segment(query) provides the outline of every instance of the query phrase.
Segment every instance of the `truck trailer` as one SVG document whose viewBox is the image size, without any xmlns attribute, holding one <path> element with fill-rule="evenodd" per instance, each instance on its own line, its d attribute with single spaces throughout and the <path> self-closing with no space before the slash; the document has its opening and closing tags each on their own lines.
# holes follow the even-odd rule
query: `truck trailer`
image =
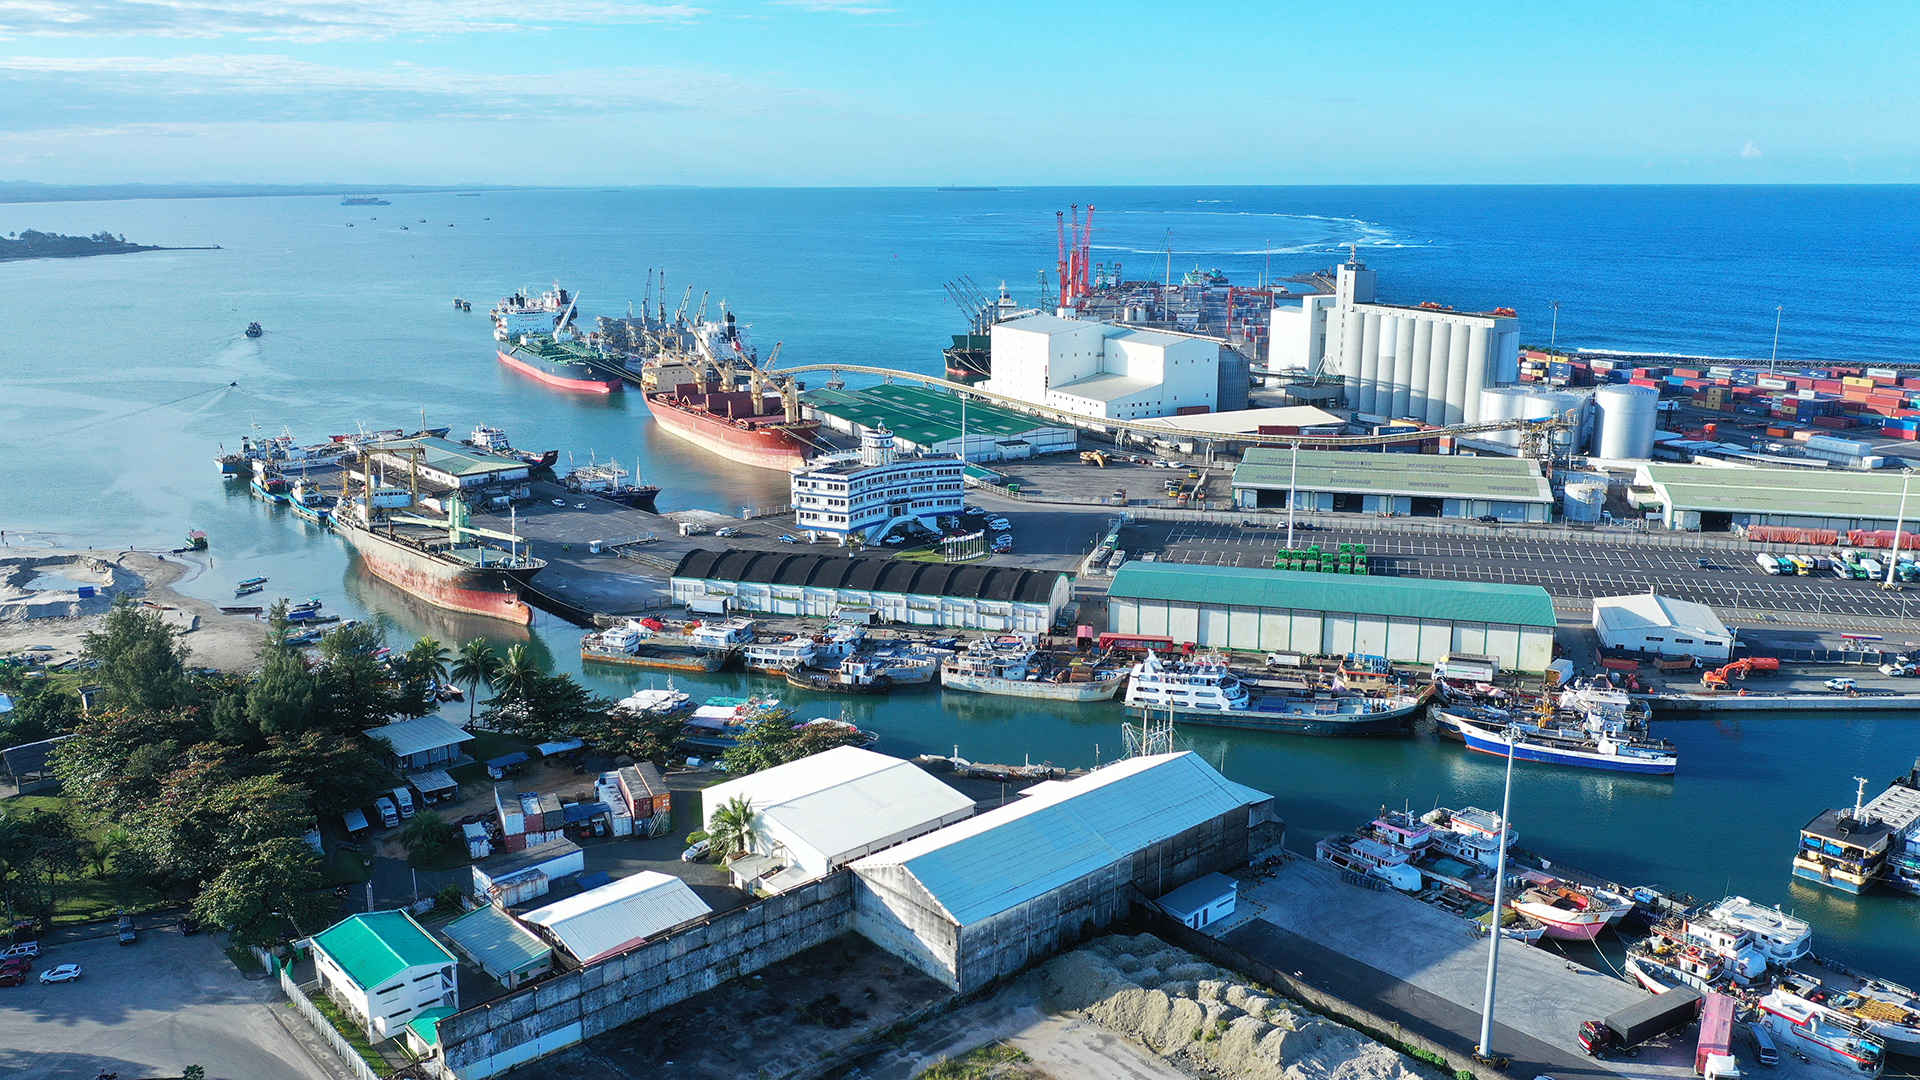
<svg viewBox="0 0 1920 1080">
<path fill-rule="evenodd" d="M 1738 1080 L 1740 1073 L 1731 1049 L 1734 1002 L 1731 997 L 1718 993 L 1710 993 L 1705 996 L 1701 1009 L 1695 1064 L 1696 1074 L 1708 1080 Z"/>
<path fill-rule="evenodd" d="M 1629 1051 L 1652 1038 L 1676 1030 L 1694 1020 L 1700 1011 L 1701 994 L 1687 987 L 1676 987 L 1663 993 L 1646 998 L 1599 1020 L 1590 1020 L 1580 1026 L 1578 1037 L 1581 1047 L 1592 1056 L 1599 1057 L 1609 1051 Z"/>
</svg>

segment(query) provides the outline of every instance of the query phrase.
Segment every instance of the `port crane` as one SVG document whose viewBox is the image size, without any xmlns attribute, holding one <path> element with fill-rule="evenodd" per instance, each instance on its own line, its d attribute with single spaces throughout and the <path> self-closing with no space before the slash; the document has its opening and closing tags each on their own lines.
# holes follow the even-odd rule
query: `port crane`
<svg viewBox="0 0 1920 1080">
<path fill-rule="evenodd" d="M 1079 298 L 1089 295 L 1091 291 L 1089 281 L 1090 249 L 1094 206 L 1089 203 L 1083 220 L 1078 205 L 1074 204 L 1065 216 L 1056 210 L 1057 226 L 1058 274 L 1060 283 L 1059 306 L 1063 308 L 1075 307 Z"/>
</svg>

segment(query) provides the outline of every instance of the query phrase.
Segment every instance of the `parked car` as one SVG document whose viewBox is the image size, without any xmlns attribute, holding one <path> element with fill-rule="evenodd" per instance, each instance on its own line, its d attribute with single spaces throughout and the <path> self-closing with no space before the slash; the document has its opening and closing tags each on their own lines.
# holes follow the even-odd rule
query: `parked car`
<svg viewBox="0 0 1920 1080">
<path fill-rule="evenodd" d="M 21 957 L 38 957 L 40 953 L 40 948 L 36 940 L 13 945 L 0 954 L 0 960 L 8 960 Z"/>
<path fill-rule="evenodd" d="M 777 538 L 780 542 L 790 544 L 797 544 L 800 540 L 791 534 L 783 534 Z"/>
<path fill-rule="evenodd" d="M 12 959 L 0 962 L 0 973 L 17 972 L 27 972 L 31 970 L 32 964 L 31 958 L 23 957 L 17 957 Z"/>
<path fill-rule="evenodd" d="M 1827 689 L 1838 692 L 1848 692 L 1857 690 L 1858 686 L 1857 681 L 1851 678 L 1840 677 L 1826 680 L 1824 684 Z"/>
<path fill-rule="evenodd" d="M 131 916 L 123 914 L 119 918 L 117 927 L 119 944 L 125 946 L 137 943 L 137 931 Z"/>
<path fill-rule="evenodd" d="M 79 964 L 67 963 L 43 971 L 38 978 L 42 984 L 49 984 L 69 982 L 77 980 L 82 976 L 82 969 Z"/>
<path fill-rule="evenodd" d="M 731 538 L 740 535 L 740 530 L 738 527 L 728 526 L 715 530 L 714 535 L 720 538 Z"/>
<path fill-rule="evenodd" d="M 1012 526 L 1011 522 L 1007 519 L 1003 517 L 997 517 L 990 520 L 988 524 L 991 529 L 1002 532 L 1011 530 Z"/>
<path fill-rule="evenodd" d="M 25 983 L 29 973 L 28 969 L 9 969 L 0 971 L 0 987 L 11 987 L 20 986 Z"/>
<path fill-rule="evenodd" d="M 196 934 L 200 931 L 201 927 L 197 920 L 190 917 L 183 917 L 179 921 L 179 927 L 183 936 L 192 936 Z"/>
<path fill-rule="evenodd" d="M 1490 514 L 1480 516 L 1475 520 L 1481 523 L 1498 524 L 1501 519 L 1495 515 Z"/>
<path fill-rule="evenodd" d="M 1714 569 L 1711 559 L 1702 557 L 1697 560 L 1698 569 Z"/>
<path fill-rule="evenodd" d="M 687 862 L 695 862 L 706 856 L 711 848 L 711 841 L 703 839 L 695 843 L 683 851 L 680 861 Z"/>
</svg>

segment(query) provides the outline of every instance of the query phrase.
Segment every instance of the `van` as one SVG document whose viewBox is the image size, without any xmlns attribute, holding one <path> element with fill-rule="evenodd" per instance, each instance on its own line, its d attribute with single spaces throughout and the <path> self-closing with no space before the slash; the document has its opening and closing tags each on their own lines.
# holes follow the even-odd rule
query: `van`
<svg viewBox="0 0 1920 1080">
<path fill-rule="evenodd" d="M 134 944 L 137 940 L 137 932 L 132 917 L 123 913 L 119 918 L 117 927 L 119 944 L 123 946 Z"/>
<path fill-rule="evenodd" d="M 374 804 L 384 827 L 390 828 L 397 827 L 400 821 L 396 806 L 390 798 L 382 795 Z"/>
<path fill-rule="evenodd" d="M 1780 1060 L 1779 1054 L 1769 1031 L 1759 1023 L 1746 1026 L 1752 1036 L 1755 1046 L 1756 1057 L 1762 1065 L 1770 1067 L 1777 1066 Z"/>
<path fill-rule="evenodd" d="M 415 808 L 411 790 L 405 785 L 392 790 L 391 795 L 401 818 L 408 819 L 414 816 Z"/>
</svg>

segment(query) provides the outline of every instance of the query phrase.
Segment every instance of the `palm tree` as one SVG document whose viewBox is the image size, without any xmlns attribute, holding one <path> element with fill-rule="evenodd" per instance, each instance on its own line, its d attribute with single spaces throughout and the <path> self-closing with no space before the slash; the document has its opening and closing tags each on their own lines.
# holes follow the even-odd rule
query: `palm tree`
<svg viewBox="0 0 1920 1080">
<path fill-rule="evenodd" d="M 498 698 L 511 699 L 520 697 L 532 681 L 541 674 L 537 664 L 528 653 L 525 644 L 515 644 L 508 649 L 496 672 L 493 685 L 498 692 Z"/>
<path fill-rule="evenodd" d="M 437 686 L 447 681 L 451 654 L 438 640 L 430 636 L 422 636 L 407 652 L 405 658 L 408 666 L 414 676 L 429 681 Z"/>
<path fill-rule="evenodd" d="M 493 689 L 501 661 L 484 638 L 475 638 L 462 645 L 459 655 L 450 668 L 450 677 L 456 683 L 465 686 L 469 695 L 470 713 L 470 723 L 476 716 L 475 708 L 481 685 Z"/>
<path fill-rule="evenodd" d="M 713 853 L 724 862 L 736 854 L 750 852 L 755 835 L 754 820 L 757 813 L 746 796 L 735 796 L 715 810 L 709 822 L 707 831 Z"/>
</svg>

